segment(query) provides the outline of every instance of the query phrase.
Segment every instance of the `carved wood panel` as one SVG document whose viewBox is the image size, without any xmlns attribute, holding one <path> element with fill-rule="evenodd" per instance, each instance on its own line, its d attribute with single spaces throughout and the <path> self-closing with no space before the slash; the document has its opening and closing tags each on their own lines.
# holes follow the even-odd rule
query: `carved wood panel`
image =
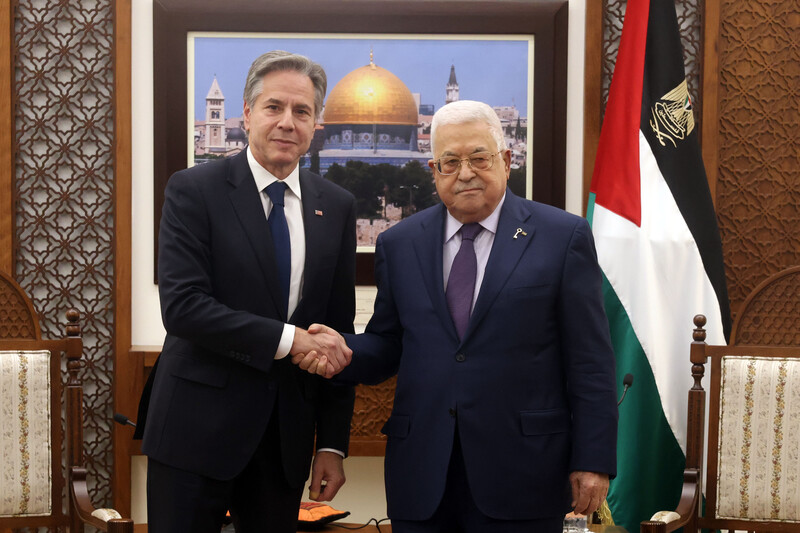
<svg viewBox="0 0 800 533">
<path fill-rule="evenodd" d="M 772 276 L 760 284 L 748 297 L 742 305 L 733 329 L 731 344 L 757 345 L 800 346 L 800 265 L 782 271 Z"/>
<path fill-rule="evenodd" d="M 0 339 L 37 339 L 39 333 L 34 312 L 29 303 L 21 294 L 14 281 L 6 278 L 6 274 L 0 272 Z"/>
<path fill-rule="evenodd" d="M 40 316 L 43 337 L 60 338 L 64 310 L 77 307 L 84 318 L 84 365 L 81 378 L 84 384 L 84 445 L 88 469 L 93 472 L 89 485 L 95 502 L 110 506 L 112 460 L 111 421 L 113 365 L 114 253 L 114 143 L 113 0 L 76 0 L 53 2 L 18 0 L 13 4 L 14 162 L 14 277 L 30 296 Z"/>
<path fill-rule="evenodd" d="M 368 386 L 361 385 L 356 388 L 356 395 L 351 430 L 350 455 L 383 456 L 385 452 L 386 437 L 380 431 L 383 425 L 389 417 L 393 404 L 396 382 L 396 376 L 378 385 Z"/>
<path fill-rule="evenodd" d="M 748 293 L 767 277 L 789 266 L 800 264 L 800 6 L 796 0 L 762 0 L 755 2 L 723 0 L 720 5 L 718 140 L 719 148 L 719 169 L 717 191 L 717 203 L 732 309 L 737 309 Z"/>
</svg>

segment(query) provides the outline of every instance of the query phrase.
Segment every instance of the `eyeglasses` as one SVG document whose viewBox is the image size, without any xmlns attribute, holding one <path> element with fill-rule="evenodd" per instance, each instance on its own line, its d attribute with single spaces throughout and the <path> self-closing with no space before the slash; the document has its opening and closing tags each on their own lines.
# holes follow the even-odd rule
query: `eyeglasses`
<svg viewBox="0 0 800 533">
<path fill-rule="evenodd" d="M 475 171 L 485 171 L 491 169 L 493 165 L 493 160 L 494 156 L 499 154 L 499 152 L 492 153 L 486 152 L 479 152 L 471 154 L 468 158 L 460 158 L 452 156 L 448 156 L 440 158 L 435 161 L 437 170 L 441 175 L 452 175 L 459 172 L 463 161 L 467 161 L 470 168 Z"/>
</svg>

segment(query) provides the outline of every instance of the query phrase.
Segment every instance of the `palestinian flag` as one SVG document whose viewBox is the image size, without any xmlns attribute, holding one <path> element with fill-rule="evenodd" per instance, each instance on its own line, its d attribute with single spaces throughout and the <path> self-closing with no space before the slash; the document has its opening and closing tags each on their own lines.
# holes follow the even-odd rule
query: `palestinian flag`
<svg viewBox="0 0 800 533">
<path fill-rule="evenodd" d="M 656 511 L 674 509 L 679 499 L 685 462 L 687 393 L 692 385 L 689 351 L 694 315 L 705 314 L 709 344 L 724 344 L 729 335 L 730 315 L 719 232 L 699 146 L 685 75 L 682 50 L 674 0 L 629 0 L 591 185 L 588 218 L 592 224 L 600 264 L 604 274 L 605 303 L 616 353 L 618 383 L 626 373 L 634 374 L 636 383 L 620 408 L 617 476 L 611 484 L 608 500 L 614 522 L 633 532 Z"/>
</svg>

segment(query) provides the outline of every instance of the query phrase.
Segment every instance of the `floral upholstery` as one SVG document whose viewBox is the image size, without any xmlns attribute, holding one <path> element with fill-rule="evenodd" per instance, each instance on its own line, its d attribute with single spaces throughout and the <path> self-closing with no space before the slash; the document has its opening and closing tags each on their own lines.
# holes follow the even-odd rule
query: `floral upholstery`
<svg viewBox="0 0 800 533">
<path fill-rule="evenodd" d="M 51 474 L 50 379 L 50 351 L 0 351 L 0 442 L 0 516 L 38 516 L 51 514 Z"/>
<path fill-rule="evenodd" d="M 722 358 L 722 375 L 719 429 L 717 503 L 716 516 L 720 518 L 800 522 L 800 360 L 756 357 L 726 356 Z"/>
</svg>

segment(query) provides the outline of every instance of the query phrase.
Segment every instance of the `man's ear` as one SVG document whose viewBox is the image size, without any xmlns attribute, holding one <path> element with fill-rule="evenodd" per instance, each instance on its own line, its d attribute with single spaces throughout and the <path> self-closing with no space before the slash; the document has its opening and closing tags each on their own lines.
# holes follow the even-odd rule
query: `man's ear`
<svg viewBox="0 0 800 533">
<path fill-rule="evenodd" d="M 511 162 L 511 150 L 509 149 L 505 149 L 507 150 L 503 151 L 502 155 L 506 170 L 506 176 L 508 180 L 510 176 L 510 170 L 511 170 L 510 166 Z"/>
<path fill-rule="evenodd" d="M 243 110 L 244 128 L 246 132 L 249 132 L 249 118 L 251 111 L 251 110 L 246 101 L 244 101 L 243 104 Z"/>
</svg>

